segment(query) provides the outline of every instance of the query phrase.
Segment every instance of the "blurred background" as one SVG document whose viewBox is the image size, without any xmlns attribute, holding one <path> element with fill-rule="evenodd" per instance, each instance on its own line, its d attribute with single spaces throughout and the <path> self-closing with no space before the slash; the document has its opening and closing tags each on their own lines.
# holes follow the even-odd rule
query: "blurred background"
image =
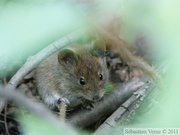
<svg viewBox="0 0 180 135">
<path fill-rule="evenodd" d="M 157 62 L 162 59 L 166 60 L 169 68 L 168 72 L 163 76 L 164 82 L 167 87 L 157 98 L 158 104 L 152 107 L 152 110 L 147 113 L 138 120 L 138 114 L 133 123 L 134 125 L 141 125 L 145 126 L 152 125 L 156 127 L 180 127 L 180 84 L 179 86 L 180 78 L 180 7 L 180 0 L 133 0 L 129 1 L 123 0 L 113 0 L 109 1 L 97 0 L 0 0 L 0 78 L 1 78 L 13 75 L 22 65 L 28 57 L 33 55 L 40 51 L 43 48 L 63 36 L 87 25 L 87 21 L 84 16 L 90 15 L 88 19 L 92 21 L 96 22 L 95 18 L 110 16 L 113 14 L 120 16 L 121 23 L 120 30 L 120 36 L 130 45 L 136 44 L 137 37 L 146 35 L 148 38 L 151 44 L 150 48 L 154 48 L 153 57 L 158 59 Z"/>
</svg>

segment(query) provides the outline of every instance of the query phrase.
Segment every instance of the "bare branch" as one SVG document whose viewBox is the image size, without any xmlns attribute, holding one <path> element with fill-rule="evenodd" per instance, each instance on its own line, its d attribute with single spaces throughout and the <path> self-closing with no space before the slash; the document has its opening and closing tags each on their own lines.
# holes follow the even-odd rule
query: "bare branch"
<svg viewBox="0 0 180 135">
<path fill-rule="evenodd" d="M 102 118 L 109 115 L 115 111 L 118 107 L 130 97 L 133 93 L 134 92 L 141 87 L 146 83 L 147 83 L 147 78 L 143 78 L 143 77 L 141 78 L 135 78 L 126 83 L 121 84 L 116 87 L 112 92 L 111 94 L 110 94 L 106 97 L 104 99 L 101 103 L 97 104 L 95 108 L 90 111 L 88 110 L 83 110 L 75 114 L 69 118 L 69 123 L 74 126 L 80 127 L 82 128 L 92 124 Z"/>
</svg>

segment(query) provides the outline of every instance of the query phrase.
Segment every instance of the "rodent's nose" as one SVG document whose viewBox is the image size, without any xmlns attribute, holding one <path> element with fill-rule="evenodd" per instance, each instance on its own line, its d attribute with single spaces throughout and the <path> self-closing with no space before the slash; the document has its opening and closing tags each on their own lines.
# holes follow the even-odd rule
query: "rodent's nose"
<svg viewBox="0 0 180 135">
<path fill-rule="evenodd" d="M 98 95 L 95 95 L 93 98 L 93 101 L 98 101 L 102 98 Z"/>
</svg>

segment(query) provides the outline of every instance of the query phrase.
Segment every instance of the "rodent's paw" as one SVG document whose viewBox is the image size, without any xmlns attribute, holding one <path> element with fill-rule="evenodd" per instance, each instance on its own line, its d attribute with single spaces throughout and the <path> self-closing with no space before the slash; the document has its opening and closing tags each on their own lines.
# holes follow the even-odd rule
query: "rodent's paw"
<svg viewBox="0 0 180 135">
<path fill-rule="evenodd" d="M 95 103 L 96 102 L 86 101 L 82 104 L 82 109 L 86 109 L 91 110 L 94 108 L 95 108 Z"/>
<path fill-rule="evenodd" d="M 69 106 L 70 104 L 69 100 L 66 98 L 61 98 L 56 102 L 59 104 L 63 103 L 62 102 Z"/>
</svg>

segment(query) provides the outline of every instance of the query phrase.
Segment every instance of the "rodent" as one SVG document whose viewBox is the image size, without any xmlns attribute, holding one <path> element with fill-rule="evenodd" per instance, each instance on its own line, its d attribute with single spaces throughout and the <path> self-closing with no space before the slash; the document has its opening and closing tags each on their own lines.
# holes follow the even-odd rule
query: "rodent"
<svg viewBox="0 0 180 135">
<path fill-rule="evenodd" d="M 45 103 L 51 108 L 55 108 L 56 103 L 63 98 L 65 98 L 70 102 L 69 107 L 74 107 L 86 101 L 90 101 L 95 102 L 99 100 L 103 97 L 105 90 L 106 85 L 108 84 L 109 78 L 109 72 L 106 65 L 106 59 L 105 55 L 106 47 L 105 43 L 102 41 L 97 39 L 96 41 L 91 42 L 84 45 L 71 45 L 50 56 L 40 63 L 36 69 L 36 73 L 35 77 L 39 94 Z"/>
</svg>

